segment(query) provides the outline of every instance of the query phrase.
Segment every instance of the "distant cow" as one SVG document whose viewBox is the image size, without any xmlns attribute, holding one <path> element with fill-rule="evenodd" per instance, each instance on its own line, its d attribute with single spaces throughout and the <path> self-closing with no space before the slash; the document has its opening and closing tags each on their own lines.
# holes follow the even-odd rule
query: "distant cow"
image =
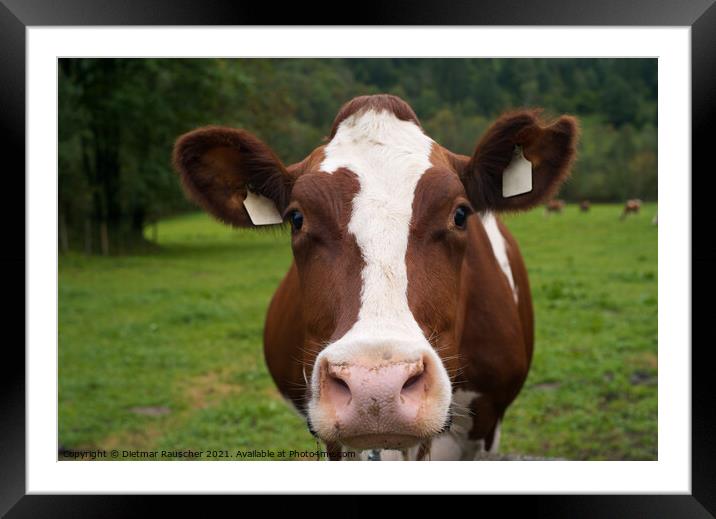
<svg viewBox="0 0 716 519">
<path fill-rule="evenodd" d="M 545 205 L 545 214 L 552 213 L 561 213 L 566 205 L 566 201 L 559 199 L 555 200 L 549 200 Z"/>
<path fill-rule="evenodd" d="M 628 214 L 638 214 L 640 210 L 642 202 L 640 199 L 630 199 L 625 202 L 623 211 L 620 218 L 622 221 L 626 218 Z"/>
<path fill-rule="evenodd" d="M 426 136 L 412 108 L 396 96 L 376 95 L 356 98 L 344 105 L 335 118 L 327 143 L 315 149 L 302 161 L 286 167 L 268 146 L 247 131 L 221 127 L 202 127 L 177 139 L 173 160 L 187 194 L 218 219 L 236 227 L 253 227 L 249 197 L 263 201 L 262 215 L 273 214 L 290 223 L 293 262 L 270 303 L 264 331 L 264 351 L 268 368 L 281 393 L 307 420 L 309 431 L 326 444 L 330 459 L 341 459 L 343 450 L 366 451 L 374 458 L 435 459 L 473 459 L 479 450 L 497 450 L 502 417 L 523 386 L 531 363 L 534 333 L 533 312 L 527 272 L 516 241 L 496 214 L 532 208 L 552 196 L 569 174 L 577 137 L 576 119 L 565 115 L 546 126 L 534 111 L 511 112 L 500 117 L 485 133 L 471 157 L 453 153 Z M 532 191 L 504 199 L 501 178 L 518 145 L 533 167 Z"/>
<path fill-rule="evenodd" d="M 589 200 L 582 200 L 579 205 L 580 211 L 583 212 L 588 212 L 590 209 L 591 205 Z"/>
</svg>

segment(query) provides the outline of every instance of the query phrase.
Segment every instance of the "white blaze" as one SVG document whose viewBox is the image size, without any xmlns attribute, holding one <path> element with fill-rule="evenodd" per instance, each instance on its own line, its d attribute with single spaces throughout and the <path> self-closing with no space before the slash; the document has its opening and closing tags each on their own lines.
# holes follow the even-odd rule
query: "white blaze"
<svg viewBox="0 0 716 519">
<path fill-rule="evenodd" d="M 507 279 L 512 290 L 515 301 L 517 301 L 518 297 L 509 260 L 507 255 L 506 244 L 504 237 L 498 227 L 496 219 L 493 214 L 488 212 L 482 215 L 482 222 L 487 235 L 491 244 L 491 247 L 500 267 Z"/>
<path fill-rule="evenodd" d="M 415 123 L 401 120 L 388 111 L 370 111 L 357 112 L 341 122 L 332 140 L 324 149 L 325 158 L 319 169 L 330 174 L 341 168 L 347 168 L 357 176 L 361 188 L 354 198 L 348 231 L 354 235 L 364 261 L 358 318 L 348 333 L 321 351 L 314 364 L 319 367 L 324 358 L 333 363 L 355 363 L 367 358 L 368 362 L 411 362 L 426 358 L 432 366 L 434 381 L 431 411 L 423 414 L 423 426 L 428 430 L 438 430 L 443 426 L 451 395 L 450 379 L 439 357 L 423 334 L 408 305 L 408 282 L 406 258 L 415 189 L 421 177 L 431 165 L 430 158 L 433 142 Z M 319 370 L 314 368 L 312 378 L 312 399 L 308 406 L 312 422 L 319 427 L 326 418 L 316 404 L 319 390 Z"/>
<path fill-rule="evenodd" d="M 355 237 L 365 263 L 362 275 L 361 303 L 357 321 L 343 339 L 380 335 L 395 335 L 404 340 L 424 337 L 408 306 L 407 293 L 408 282 L 406 259 L 414 193 L 419 180 L 431 165 L 430 157 L 433 141 L 413 122 L 400 120 L 388 111 L 367 111 L 350 116 L 341 123 L 334 137 L 324 150 L 325 156 L 320 169 L 330 174 L 340 168 L 350 169 L 358 177 L 360 189 L 353 201 L 353 209 L 348 229 Z"/>
</svg>

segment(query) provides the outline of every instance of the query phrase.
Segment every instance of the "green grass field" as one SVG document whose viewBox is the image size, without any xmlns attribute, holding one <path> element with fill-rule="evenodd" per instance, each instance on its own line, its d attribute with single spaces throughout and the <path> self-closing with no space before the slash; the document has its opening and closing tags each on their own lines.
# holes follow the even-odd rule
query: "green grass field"
<svg viewBox="0 0 716 519">
<path fill-rule="evenodd" d="M 316 450 L 316 443 L 297 414 L 281 399 L 264 365 L 261 338 L 266 307 L 291 258 L 288 232 L 232 231 L 200 213 L 160 222 L 158 230 L 160 249 L 153 254 L 125 257 L 88 257 L 71 254 L 59 259 L 59 442 L 65 448 L 216 450 L 282 449 L 289 450 Z M 519 241 L 529 271 L 536 313 L 536 341 L 534 361 L 526 385 L 505 416 L 502 433 L 502 452 L 572 459 L 657 459 L 657 228 L 650 223 L 657 206 L 647 203 L 640 214 L 619 222 L 620 205 L 597 205 L 586 215 L 570 204 L 562 215 L 545 216 L 541 209 L 504 219 Z"/>
</svg>

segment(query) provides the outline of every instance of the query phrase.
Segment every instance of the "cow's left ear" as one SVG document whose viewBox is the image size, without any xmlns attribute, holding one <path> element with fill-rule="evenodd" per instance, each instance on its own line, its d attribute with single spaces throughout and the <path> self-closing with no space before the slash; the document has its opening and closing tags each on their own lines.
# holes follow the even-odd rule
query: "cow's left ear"
<svg viewBox="0 0 716 519">
<path fill-rule="evenodd" d="M 462 168 L 461 176 L 471 202 L 477 210 L 511 211 L 529 209 L 552 197 L 567 178 L 575 155 L 579 129 L 577 120 L 570 116 L 562 116 L 551 124 L 545 124 L 539 119 L 539 110 L 526 110 L 503 115 L 490 127 L 479 142 L 473 155 Z M 532 174 L 531 191 L 513 196 L 503 196 L 503 174 L 515 155 L 521 146 L 522 154 L 531 164 Z"/>
</svg>

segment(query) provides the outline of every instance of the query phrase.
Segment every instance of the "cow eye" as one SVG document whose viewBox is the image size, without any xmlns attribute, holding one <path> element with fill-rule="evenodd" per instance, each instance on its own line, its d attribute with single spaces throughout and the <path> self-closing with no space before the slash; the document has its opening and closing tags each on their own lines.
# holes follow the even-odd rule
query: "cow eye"
<svg viewBox="0 0 716 519">
<path fill-rule="evenodd" d="M 303 220 L 304 218 L 302 213 L 297 210 L 293 210 L 289 215 L 289 219 L 291 223 L 293 229 L 296 231 L 300 230 L 303 224 Z"/>
<path fill-rule="evenodd" d="M 466 224 L 467 218 L 469 214 L 469 209 L 465 206 L 459 206 L 455 211 L 454 218 L 454 222 L 455 226 L 461 229 L 464 229 Z"/>
</svg>

